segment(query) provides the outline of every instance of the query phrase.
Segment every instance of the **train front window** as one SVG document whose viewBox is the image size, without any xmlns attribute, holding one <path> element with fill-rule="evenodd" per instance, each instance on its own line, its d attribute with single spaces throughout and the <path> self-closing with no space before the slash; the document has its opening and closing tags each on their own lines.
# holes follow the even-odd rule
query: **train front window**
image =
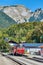
<svg viewBox="0 0 43 65">
<path fill-rule="evenodd" d="M 22 48 L 23 46 L 24 45 L 21 44 L 17 45 L 17 47 Z"/>
</svg>

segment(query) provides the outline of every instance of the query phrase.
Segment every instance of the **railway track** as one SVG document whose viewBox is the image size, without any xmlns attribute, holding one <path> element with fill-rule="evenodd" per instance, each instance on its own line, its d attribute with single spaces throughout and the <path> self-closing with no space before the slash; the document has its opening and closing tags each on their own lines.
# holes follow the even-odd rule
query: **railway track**
<svg viewBox="0 0 43 65">
<path fill-rule="evenodd" d="M 43 59 L 35 57 L 33 57 L 32 60 L 43 63 Z"/>
<path fill-rule="evenodd" d="M 17 61 L 18 60 L 14 59 L 8 55 L 2 53 L 2 57 L 3 56 L 10 59 L 15 62 L 19 65 L 27 65 L 25 63 Z"/>
<path fill-rule="evenodd" d="M 8 58 L 5 57 L 0 54 L 0 65 L 21 65 L 17 63 Z"/>
<path fill-rule="evenodd" d="M 36 62 L 36 59 L 34 62 L 34 59 L 28 58 L 24 56 L 20 57 L 21 56 L 17 56 L 5 55 L 4 53 L 4 56 L 16 62 L 20 65 L 43 65 L 43 63 Z M 3 55 L 3 54 L 2 53 L 2 55 Z"/>
<path fill-rule="evenodd" d="M 43 63 L 43 59 L 41 58 L 34 57 L 30 58 L 26 56 L 22 56 L 28 59 L 32 60 Z"/>
</svg>

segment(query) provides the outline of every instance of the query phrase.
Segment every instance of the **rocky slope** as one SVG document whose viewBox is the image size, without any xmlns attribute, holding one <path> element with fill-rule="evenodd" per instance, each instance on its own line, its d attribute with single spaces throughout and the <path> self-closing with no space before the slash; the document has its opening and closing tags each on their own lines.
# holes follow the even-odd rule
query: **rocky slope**
<svg viewBox="0 0 43 65">
<path fill-rule="evenodd" d="M 14 24 L 16 24 L 15 20 L 14 20 L 10 17 L 1 11 L 0 12 L 0 29 L 9 27 L 10 26 Z"/>
<path fill-rule="evenodd" d="M 43 19 L 43 10 L 40 9 L 42 8 L 40 8 L 36 10 L 34 11 L 36 12 L 33 12 L 29 9 L 21 5 L 14 5 L 10 6 L 3 6 L 1 7 L 0 5 L 0 11 L 4 12 L 6 14 L 10 17 L 15 21 L 16 21 L 16 23 L 31 22 L 35 21 L 38 22 L 36 21 L 41 21 L 42 23 Z"/>
</svg>

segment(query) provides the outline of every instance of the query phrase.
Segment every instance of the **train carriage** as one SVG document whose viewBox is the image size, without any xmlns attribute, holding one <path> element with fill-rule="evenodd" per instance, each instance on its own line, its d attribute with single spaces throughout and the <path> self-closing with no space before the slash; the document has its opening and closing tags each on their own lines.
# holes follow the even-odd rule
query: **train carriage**
<svg viewBox="0 0 43 65">
<path fill-rule="evenodd" d="M 25 51 L 25 49 L 20 43 L 18 46 L 18 44 L 12 48 L 12 53 L 15 55 L 23 55 Z"/>
</svg>

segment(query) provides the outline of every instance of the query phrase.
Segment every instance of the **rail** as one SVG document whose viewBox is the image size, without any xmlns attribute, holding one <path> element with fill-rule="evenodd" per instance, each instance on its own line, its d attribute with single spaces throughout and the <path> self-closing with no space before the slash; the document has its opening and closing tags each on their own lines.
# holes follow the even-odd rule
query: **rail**
<svg viewBox="0 0 43 65">
<path fill-rule="evenodd" d="M 14 61 L 20 65 L 27 65 L 25 63 L 17 61 L 18 60 L 14 59 L 8 55 L 2 53 L 2 56 L 6 56 L 4 57 L 11 59 L 13 61 Z"/>
</svg>

